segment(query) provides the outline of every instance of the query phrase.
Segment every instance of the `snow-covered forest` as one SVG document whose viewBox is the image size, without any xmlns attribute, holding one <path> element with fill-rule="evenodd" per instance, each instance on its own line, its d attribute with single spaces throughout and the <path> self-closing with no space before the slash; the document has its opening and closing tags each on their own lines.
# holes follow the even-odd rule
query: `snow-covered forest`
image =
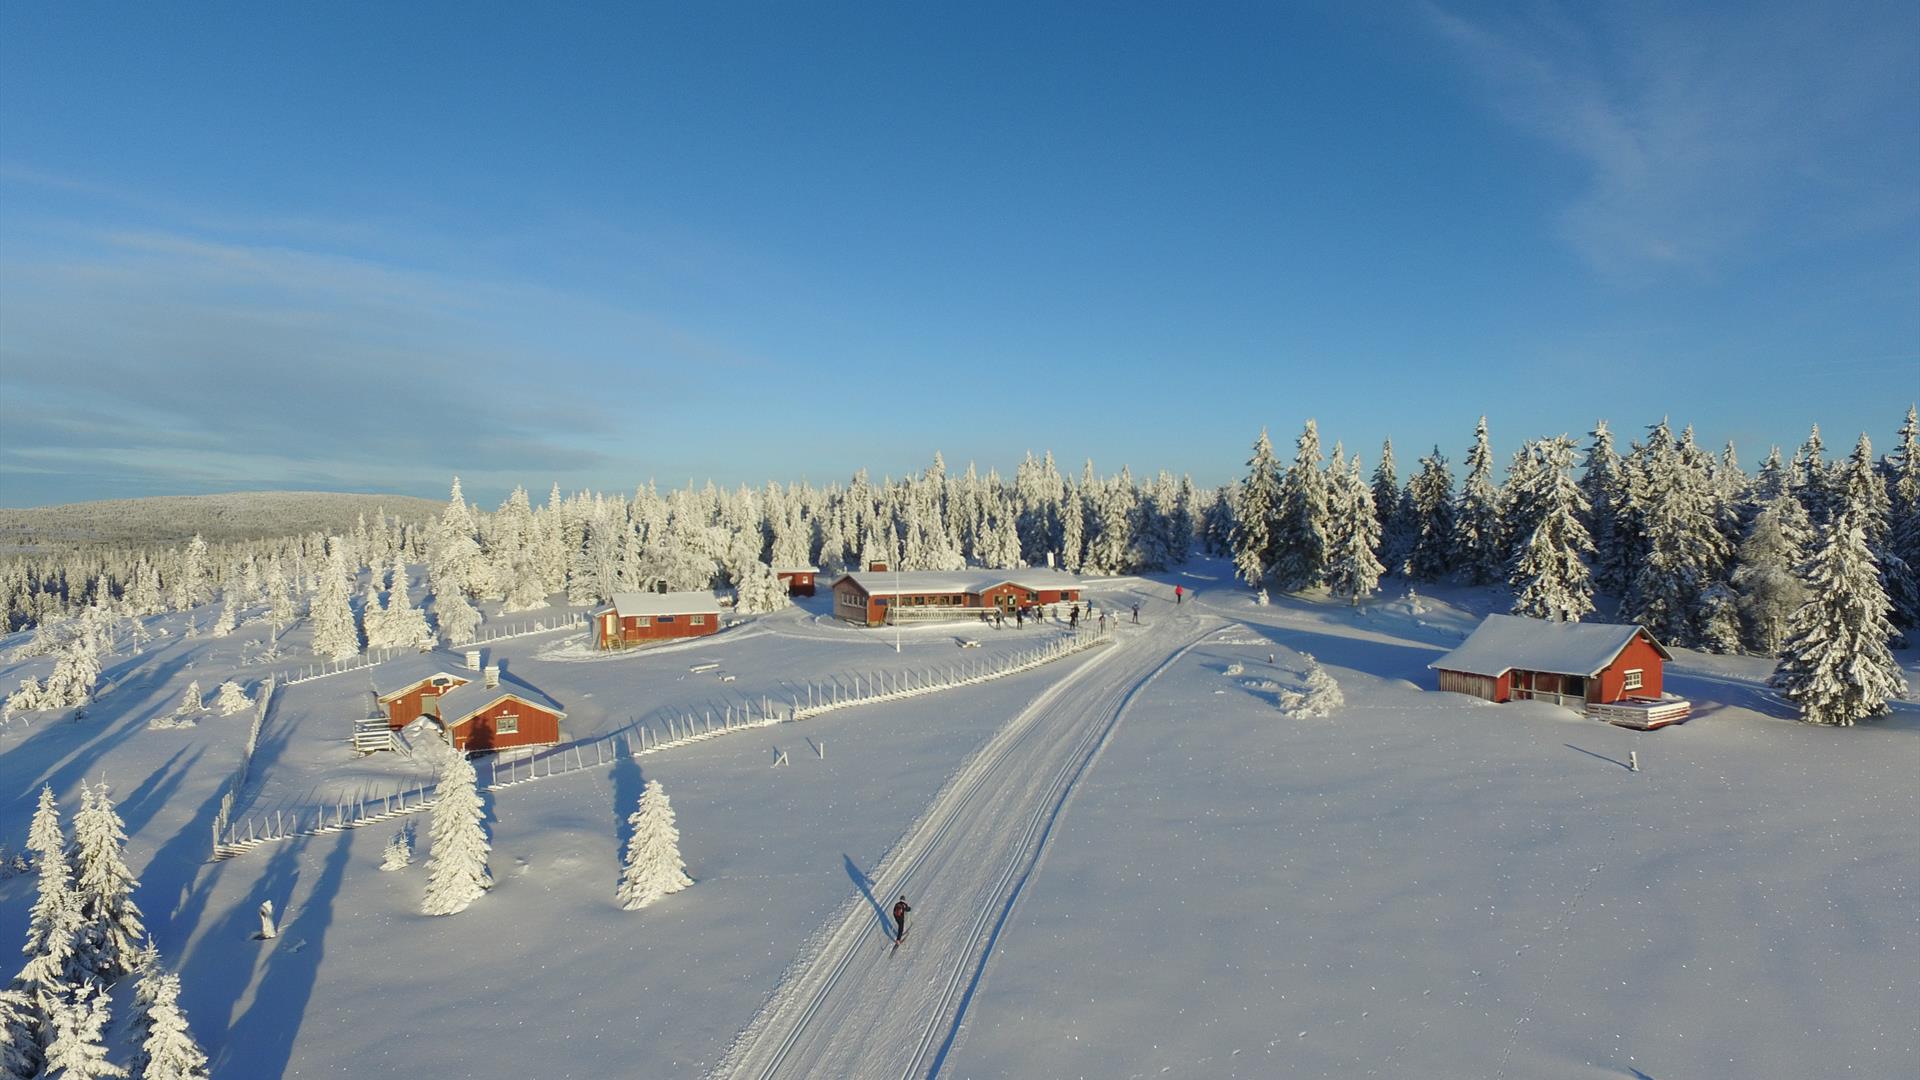
<svg viewBox="0 0 1920 1080">
<path fill-rule="evenodd" d="M 0 570 L 0 602 L 9 629 L 38 629 L 28 652 L 60 654 L 63 664 L 41 684 L 14 692 L 9 710 L 70 707 L 87 701 L 115 617 L 190 610 L 218 599 L 218 616 L 197 630 L 223 637 L 243 618 L 282 628 L 303 615 L 312 621 L 315 654 L 337 660 L 371 649 L 469 643 L 483 622 L 475 601 L 496 601 L 502 613 L 542 609 L 557 595 L 581 605 L 647 586 L 731 590 L 744 611 L 772 611 L 785 603 L 772 570 L 815 565 L 828 575 L 881 559 L 910 571 L 1050 565 L 1092 575 L 1155 571 L 1184 562 L 1193 548 L 1231 558 L 1242 581 L 1265 595 L 1323 588 L 1355 605 L 1379 592 L 1383 577 L 1509 587 L 1513 613 L 1576 622 L 1594 613 L 1639 623 L 1665 643 L 1719 653 L 1782 654 L 1784 686 L 1840 661 L 1892 671 L 1886 648 L 1920 620 L 1920 424 L 1912 408 L 1881 456 L 1864 432 L 1845 457 L 1829 457 L 1817 425 L 1790 456 L 1775 448 L 1749 473 L 1730 444 L 1713 453 L 1662 419 L 1623 447 L 1603 420 L 1580 446 L 1565 435 L 1527 440 L 1498 472 L 1485 419 L 1476 425 L 1458 478 L 1438 446 L 1402 478 L 1390 440 L 1371 465 L 1336 442 L 1329 455 L 1310 419 L 1283 463 L 1263 430 L 1240 482 L 1203 494 L 1185 477 L 1062 473 L 1050 453 L 1022 461 L 1010 483 L 994 472 L 950 474 L 938 454 L 923 473 L 876 483 L 860 472 L 843 485 L 777 484 L 563 495 L 556 484 L 539 507 L 518 487 L 490 514 L 467 502 L 457 478 L 438 520 L 416 524 L 360 515 L 351 531 L 210 544 L 199 535 L 183 546 L 84 547 L 55 555 L 13 557 Z M 419 607 L 408 565 L 425 566 Z M 1828 604 L 1823 630 L 1809 598 Z M 1837 636 L 1856 642 L 1834 655 Z"/>
</svg>

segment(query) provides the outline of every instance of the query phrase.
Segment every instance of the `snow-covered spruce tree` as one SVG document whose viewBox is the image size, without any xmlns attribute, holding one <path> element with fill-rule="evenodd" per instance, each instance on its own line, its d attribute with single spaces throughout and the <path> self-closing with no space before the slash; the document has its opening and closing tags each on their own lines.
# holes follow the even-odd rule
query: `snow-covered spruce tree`
<svg viewBox="0 0 1920 1080">
<path fill-rule="evenodd" d="M 1890 491 L 1881 472 L 1873 463 L 1870 439 L 1863 433 L 1848 460 L 1831 478 L 1829 493 L 1836 504 L 1852 514 L 1862 529 L 1879 573 L 1879 580 L 1889 603 L 1889 622 L 1896 627 L 1911 624 L 1910 614 L 1920 610 L 1920 585 L 1911 566 L 1899 556 L 1890 541 L 1891 504 Z"/>
<path fill-rule="evenodd" d="M 292 593 L 279 556 L 276 554 L 270 558 L 265 576 L 263 587 L 266 593 L 268 608 L 267 616 L 270 627 L 276 637 L 295 619 L 295 612 Z"/>
<path fill-rule="evenodd" d="M 1817 526 L 1824 525 L 1830 517 L 1835 499 L 1830 489 L 1830 469 L 1824 459 L 1823 442 L 1818 423 L 1811 426 L 1808 437 L 1796 453 L 1790 465 L 1793 491 L 1802 502 L 1810 520 Z"/>
<path fill-rule="evenodd" d="M 1797 572 L 1806 559 L 1811 538 L 1811 525 L 1799 500 L 1783 490 L 1757 512 L 1739 549 L 1731 578 L 1744 622 L 1746 644 L 1763 655 L 1777 655 L 1790 619 L 1808 599 L 1807 587 Z"/>
<path fill-rule="evenodd" d="M 1253 447 L 1252 455 L 1247 463 L 1248 474 L 1241 484 L 1230 535 L 1231 550 L 1237 574 L 1248 586 L 1258 588 L 1265 582 L 1273 560 L 1273 531 L 1279 503 L 1279 468 L 1266 430 L 1263 428 Z"/>
<path fill-rule="evenodd" d="M 37 1033 L 40 1025 L 38 1010 L 27 993 L 18 989 L 0 987 L 0 1080 L 26 1080 L 39 1075 L 43 1062 Z"/>
<path fill-rule="evenodd" d="M 1887 551 L 1900 559 L 1915 576 L 1920 576 L 1920 411 L 1911 405 L 1896 438 L 1895 447 L 1884 462 L 1889 503 Z M 1920 627 L 1920 596 L 1915 597 L 1910 610 L 1903 610 L 1902 599 L 1889 595 L 1895 606 L 1891 618 L 1896 627 Z"/>
<path fill-rule="evenodd" d="M 1693 647 L 1711 644 L 1702 629 L 1709 622 L 1703 601 L 1709 589 L 1720 582 L 1730 550 L 1721 529 L 1708 477 L 1699 458 L 1674 442 L 1664 420 L 1651 429 L 1649 440 L 1638 455 L 1640 472 L 1635 481 L 1636 520 L 1646 547 L 1622 611 L 1661 641 Z"/>
<path fill-rule="evenodd" d="M 1886 616 L 1889 608 L 1860 519 L 1863 508 L 1842 502 L 1826 527 L 1821 529 L 1817 548 L 1801 569 L 1811 597 L 1792 617 L 1771 684 L 1799 706 L 1806 722 L 1844 726 L 1888 712 L 1887 701 L 1906 693 L 1906 682 L 1886 643 L 1894 631 Z"/>
<path fill-rule="evenodd" d="M 433 636 L 423 612 L 412 604 L 404 555 L 396 554 L 391 571 L 391 582 L 383 616 L 384 647 L 426 651 L 432 648 Z"/>
<path fill-rule="evenodd" d="M 1332 595 L 1345 598 L 1353 605 L 1376 593 L 1384 568 L 1376 553 L 1380 540 L 1381 527 L 1375 513 L 1373 495 L 1361 475 L 1361 459 L 1356 455 L 1344 473 L 1330 477 L 1330 517 L 1333 527 L 1330 539 L 1327 585 Z"/>
<path fill-rule="evenodd" d="M 1594 550 L 1580 518 L 1587 509 L 1584 495 L 1571 476 L 1573 444 L 1563 436 L 1530 444 L 1533 483 L 1521 519 L 1537 521 L 1515 555 L 1508 581 L 1515 591 L 1512 614 L 1575 623 L 1594 610 L 1590 574 L 1584 558 Z"/>
<path fill-rule="evenodd" d="M 1420 458 L 1421 471 L 1408 482 L 1407 503 L 1409 508 L 1407 574 L 1417 581 L 1437 581 L 1453 570 L 1454 530 L 1453 503 L 1453 479 L 1445 457 L 1436 445 L 1431 455 Z"/>
<path fill-rule="evenodd" d="M 446 915 L 463 911 L 492 885 L 487 863 L 490 845 L 483 826 L 484 808 L 477 791 L 477 776 L 473 767 L 462 753 L 449 753 L 438 782 L 430 830 L 431 848 L 426 867 L 426 888 L 422 909 L 425 915 Z"/>
<path fill-rule="evenodd" d="M 383 857 L 380 869 L 384 871 L 395 871 L 403 869 L 411 864 L 413 855 L 413 835 L 410 825 L 397 831 L 390 839 L 383 852 Z"/>
<path fill-rule="evenodd" d="M 1302 691 L 1283 690 L 1278 699 L 1283 711 L 1294 717 L 1307 718 L 1325 717 L 1344 705 L 1344 695 L 1333 676 L 1310 654 L 1302 654 L 1308 665 Z"/>
<path fill-rule="evenodd" d="M 741 571 L 742 576 L 737 589 L 736 610 L 746 614 L 765 613 L 781 610 L 791 605 L 788 589 L 768 564 L 755 561 L 744 566 Z"/>
<path fill-rule="evenodd" d="M 458 647 L 472 642 L 482 621 L 481 613 L 470 603 L 462 592 L 455 591 L 443 597 L 436 596 L 435 615 L 440 635 L 449 647 Z"/>
<path fill-rule="evenodd" d="M 1199 527 L 1202 553 L 1210 556 L 1231 558 L 1234 553 L 1232 542 L 1235 513 L 1233 506 L 1233 490 L 1228 484 L 1216 488 L 1212 497 L 1201 512 Z"/>
<path fill-rule="evenodd" d="M 359 632 L 350 600 L 350 580 L 343 539 L 331 536 L 327 541 L 327 560 L 312 601 L 313 650 L 316 655 L 335 660 L 342 660 L 357 655 L 361 648 Z"/>
<path fill-rule="evenodd" d="M 202 601 L 209 593 L 207 569 L 207 544 L 201 535 L 196 534 L 185 548 L 172 579 L 169 600 L 174 611 L 187 611 Z"/>
<path fill-rule="evenodd" d="M 45 1074 L 48 1080 L 104 1080 L 127 1076 L 127 1070 L 108 1061 L 103 1033 L 110 1019 L 110 1005 L 106 990 L 99 986 L 87 985 L 78 988 L 55 1005 L 51 1019 L 52 1037 L 45 1054 Z"/>
<path fill-rule="evenodd" d="M 140 1025 L 146 1032 L 136 1065 L 139 1080 L 208 1080 L 207 1056 L 192 1037 L 184 1013 L 179 1005 L 180 980 L 177 974 L 154 970 L 143 973 L 141 981 L 149 1001 Z"/>
<path fill-rule="evenodd" d="M 213 708 L 222 716 L 229 715 L 251 708 L 252 703 L 239 683 L 233 680 L 226 680 L 218 688 Z"/>
<path fill-rule="evenodd" d="M 92 789 L 82 785 L 82 806 L 74 821 L 75 892 L 78 898 L 83 927 L 80 939 L 78 961 L 87 970 L 103 980 L 114 980 L 131 972 L 145 933 L 141 913 L 131 896 L 137 883 L 124 859 L 125 829 L 104 784 Z"/>
<path fill-rule="evenodd" d="M 1626 510 L 1626 484 L 1622 462 L 1614 447 L 1612 435 L 1605 420 L 1599 420 L 1590 434 L 1591 441 L 1582 465 L 1580 488 L 1588 507 L 1582 518 L 1594 546 L 1593 582 L 1598 589 L 1616 597 L 1624 593 L 1632 577 L 1632 567 L 1628 559 L 1629 544 L 1623 543 L 1619 520 Z"/>
<path fill-rule="evenodd" d="M 628 842 L 622 878 L 617 894 L 620 905 L 626 911 L 645 907 L 662 897 L 692 885 L 679 850 L 679 835 L 670 803 L 659 781 L 648 781 L 644 787 L 636 810 L 629 818 L 632 833 Z"/>
<path fill-rule="evenodd" d="M 74 891 L 71 867 L 57 807 L 50 786 L 43 786 L 36 812 L 30 824 L 27 845 L 38 873 L 38 894 L 30 913 L 24 952 L 28 959 L 15 984 L 28 995 L 35 1010 L 35 1024 L 50 1038 L 45 1027 L 55 1001 L 74 986 L 76 972 L 75 945 L 83 926 L 79 897 Z"/>
<path fill-rule="evenodd" d="M 1375 514 L 1381 529 L 1379 558 L 1387 573 L 1402 573 L 1409 548 L 1408 525 L 1411 514 L 1398 480 L 1391 438 L 1383 442 L 1381 459 L 1371 476 L 1371 493 Z"/>
<path fill-rule="evenodd" d="M 1282 590 L 1292 592 L 1322 585 L 1326 569 L 1329 533 L 1328 478 L 1324 472 L 1316 421 L 1309 418 L 1297 442 L 1295 459 L 1282 478 L 1273 535 L 1274 559 L 1271 576 Z"/>
<path fill-rule="evenodd" d="M 210 636 L 218 638 L 230 635 L 237 624 L 237 597 L 234 589 L 230 587 L 222 589 L 222 605 L 214 623 L 209 630 Z"/>
<path fill-rule="evenodd" d="M 192 716 L 205 711 L 205 697 L 197 680 L 192 680 L 184 691 L 175 711 L 175 715 L 184 716 Z"/>
<path fill-rule="evenodd" d="M 1469 583 L 1483 585 L 1498 580 L 1507 561 L 1500 515 L 1500 496 L 1492 478 L 1492 458 L 1486 421 L 1483 415 L 1477 424 L 1474 444 L 1466 458 L 1467 474 L 1457 501 L 1453 524 L 1453 556 L 1451 560 Z"/>
</svg>

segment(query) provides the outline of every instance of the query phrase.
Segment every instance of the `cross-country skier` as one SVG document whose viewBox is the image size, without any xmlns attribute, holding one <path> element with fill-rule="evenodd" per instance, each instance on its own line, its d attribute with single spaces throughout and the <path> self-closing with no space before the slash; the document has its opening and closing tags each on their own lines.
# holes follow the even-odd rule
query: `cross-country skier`
<svg viewBox="0 0 1920 1080">
<path fill-rule="evenodd" d="M 912 910 L 904 893 L 893 907 L 892 912 L 896 925 L 895 945 L 898 945 L 904 938 L 907 914 Z"/>
</svg>

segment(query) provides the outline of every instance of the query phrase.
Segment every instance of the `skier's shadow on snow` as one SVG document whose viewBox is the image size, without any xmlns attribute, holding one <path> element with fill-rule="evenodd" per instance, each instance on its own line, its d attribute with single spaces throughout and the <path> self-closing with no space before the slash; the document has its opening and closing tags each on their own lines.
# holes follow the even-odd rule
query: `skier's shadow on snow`
<svg viewBox="0 0 1920 1080">
<path fill-rule="evenodd" d="M 891 938 L 891 931 L 886 912 L 872 892 L 872 881 L 854 862 L 850 856 L 843 854 L 843 861 L 846 872 L 868 902 L 874 913 L 877 930 Z"/>
<path fill-rule="evenodd" d="M 1632 765 L 1628 762 L 1615 759 L 1599 753 L 1576 746 L 1570 743 L 1562 743 L 1567 748 L 1627 770 L 1632 770 Z"/>
</svg>

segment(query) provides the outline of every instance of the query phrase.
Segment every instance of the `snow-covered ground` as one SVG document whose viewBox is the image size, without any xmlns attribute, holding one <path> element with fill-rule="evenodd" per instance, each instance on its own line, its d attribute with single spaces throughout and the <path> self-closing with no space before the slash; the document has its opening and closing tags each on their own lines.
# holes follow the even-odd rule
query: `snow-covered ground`
<svg viewBox="0 0 1920 1080">
<path fill-rule="evenodd" d="M 189 730 L 149 730 L 188 682 L 264 675 L 244 640 L 167 636 L 108 667 L 116 688 L 81 720 L 0 729 L 0 843 L 17 850 L 43 780 L 71 807 L 81 778 L 110 781 L 126 818 L 141 902 L 217 1077 L 332 1076 L 1432 1076 L 1901 1076 L 1919 1056 L 1920 713 L 1909 703 L 1881 722 L 1843 731 L 1799 726 L 1761 689 L 1767 662 L 1681 653 L 1668 688 L 1694 699 L 1695 719 L 1652 734 L 1613 728 L 1540 703 L 1495 706 L 1435 692 L 1425 667 L 1499 601 L 1477 590 L 1383 600 L 1362 611 L 1289 598 L 1257 608 L 1210 563 L 1154 582 L 1123 578 L 1094 587 L 1103 607 L 1144 599 L 1143 625 L 1119 624 L 1114 642 L 1000 681 L 735 734 L 489 794 L 495 889 L 462 915 L 419 916 L 423 869 L 378 870 L 393 824 L 295 839 L 208 863 L 209 824 L 239 757 L 248 717 L 205 715 Z M 932 627 L 892 634 L 835 625 L 818 602 L 696 643 L 602 659 L 569 647 L 564 632 L 497 642 L 493 654 L 567 708 L 569 738 L 607 731 L 646 716 L 789 693 L 811 680 L 993 658 L 1062 631 Z M 282 689 L 238 813 L 293 806 L 386 782 L 408 766 L 344 753 L 345 723 L 366 707 L 366 675 L 349 673 Z M 638 912 L 615 904 L 626 823 L 644 780 L 660 780 L 673 800 L 693 886 Z M 1292 718 L 1275 703 L 1303 681 L 1309 652 L 1338 679 L 1346 704 L 1326 718 Z M 33 880 L 0 880 L 0 940 L 21 940 Z M 906 890 L 916 910 L 908 944 L 890 952 L 880 910 Z M 279 939 L 250 941 L 261 899 L 286 911 Z M 0 653 L 0 686 L 46 666 Z M 1202 590 L 1176 610 L 1172 582 Z M 737 678 L 688 671 L 710 660 Z"/>
</svg>

